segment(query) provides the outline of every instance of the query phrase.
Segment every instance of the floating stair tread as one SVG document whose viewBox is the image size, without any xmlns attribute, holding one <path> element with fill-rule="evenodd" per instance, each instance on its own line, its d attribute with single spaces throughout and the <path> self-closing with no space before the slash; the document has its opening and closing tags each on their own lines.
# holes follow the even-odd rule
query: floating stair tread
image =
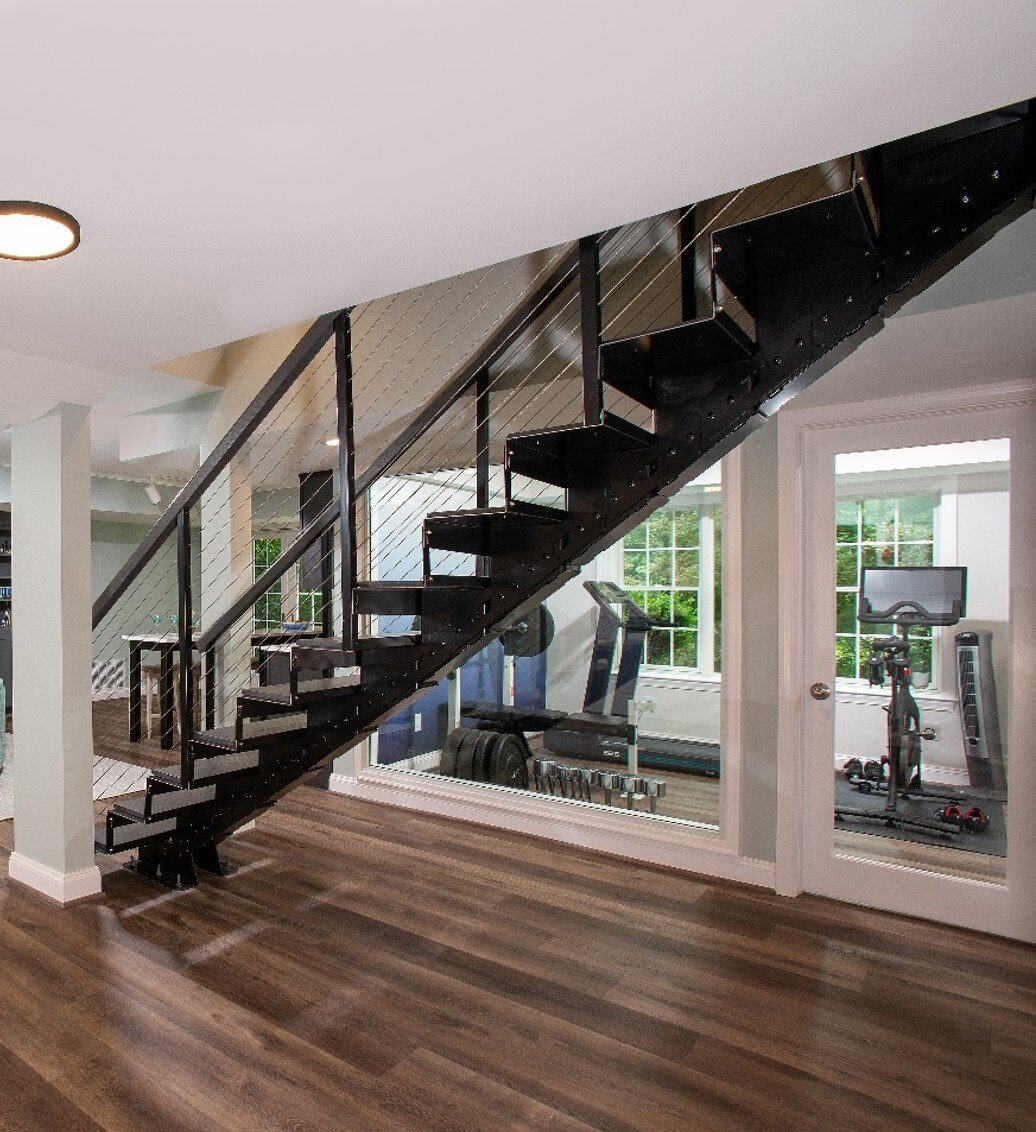
<svg viewBox="0 0 1036 1132">
<path fill-rule="evenodd" d="M 285 684 L 251 687 L 243 690 L 239 696 L 239 700 L 276 706 L 291 706 L 302 703 L 331 699 L 358 691 L 360 687 L 360 679 L 354 676 L 346 676 L 304 681 L 298 684 L 297 694 L 293 699 L 290 684 Z"/>
<path fill-rule="evenodd" d="M 151 794 L 149 801 L 152 822 L 167 814 L 175 814 L 214 802 L 216 798 L 216 785 L 209 784 L 156 792 Z"/>
<path fill-rule="evenodd" d="M 117 803 L 112 806 L 110 812 L 114 814 L 128 822 L 141 824 L 146 822 L 147 818 L 144 809 L 144 802 L 140 801 L 130 801 Z"/>
<path fill-rule="evenodd" d="M 541 525 L 545 523 L 560 523 L 569 517 L 566 511 L 525 501 L 503 508 L 487 508 L 429 514 L 425 520 L 427 530 L 430 526 L 448 528 L 476 528 L 486 526 L 515 527 Z"/>
<path fill-rule="evenodd" d="M 374 651 L 393 648 L 412 647 L 421 644 L 420 633 L 404 633 L 391 635 L 358 637 L 355 644 L 355 652 Z M 343 641 L 341 637 L 331 637 L 327 638 L 314 638 L 292 646 L 293 651 L 318 652 L 322 650 L 332 652 L 343 652 Z M 307 682 L 306 687 L 315 682 Z"/>
<path fill-rule="evenodd" d="M 303 712 L 294 715 L 282 716 L 272 719 L 254 721 L 249 719 L 243 723 L 242 736 L 237 739 L 234 726 L 222 727 L 199 732 L 194 736 L 193 743 L 206 747 L 228 751 L 235 751 L 268 745 L 305 732 L 307 727 L 307 718 Z"/>
<path fill-rule="evenodd" d="M 484 589 L 494 584 L 494 580 L 488 577 L 467 575 L 452 575 L 432 574 L 425 579 L 429 588 L 457 588 Z"/>
<path fill-rule="evenodd" d="M 713 315 L 642 335 L 615 340 L 602 345 L 602 366 L 606 376 L 610 365 L 620 362 L 628 369 L 638 370 L 646 376 L 660 376 L 679 375 L 749 358 L 755 350 L 755 343 L 723 309 L 717 308 Z"/>
<path fill-rule="evenodd" d="M 208 783 L 223 776 L 256 770 L 261 764 L 261 753 L 258 748 L 195 759 L 192 766 L 193 779 L 191 789 L 201 783 Z M 152 772 L 150 777 L 160 784 L 180 790 L 184 788 L 179 773 L 174 771 Z"/>
<path fill-rule="evenodd" d="M 767 215 L 714 232 L 713 239 L 716 269 L 725 282 L 741 297 L 737 284 L 738 268 L 750 278 L 761 279 L 831 263 L 871 251 L 875 245 L 874 234 L 862 189 L 858 186 L 826 198 Z M 733 272 L 724 269 L 732 262 L 737 266 Z"/>
<path fill-rule="evenodd" d="M 148 823 L 140 823 L 127 820 L 122 824 L 113 826 L 111 833 L 112 843 L 108 845 L 108 830 L 106 825 L 95 826 L 95 850 L 104 854 L 119 852 L 138 846 L 149 841 L 162 839 L 176 831 L 177 819 L 174 817 Z"/>
<path fill-rule="evenodd" d="M 579 458 L 648 448 L 656 439 L 653 434 L 613 414 L 606 414 L 603 422 L 598 425 L 565 427 L 512 435 L 507 442 L 509 460 L 516 456 L 536 460 L 554 458 Z"/>
</svg>

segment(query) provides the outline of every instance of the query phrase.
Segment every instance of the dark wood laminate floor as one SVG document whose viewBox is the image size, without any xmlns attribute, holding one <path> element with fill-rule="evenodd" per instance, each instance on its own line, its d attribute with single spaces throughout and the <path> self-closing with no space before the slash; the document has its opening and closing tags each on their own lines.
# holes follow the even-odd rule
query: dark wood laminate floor
<svg viewBox="0 0 1036 1132">
<path fill-rule="evenodd" d="M 533 1127 L 623 1129 L 1031 1128 L 1036 1098 L 1036 951 L 1023 946 L 810 898 L 787 902 L 761 891 L 627 863 L 520 837 L 302 788 L 226 848 L 239 872 L 186 893 L 163 893 L 121 869 L 106 873 L 104 898 L 62 910 L 6 879 L 0 880 L 0 1127 L 7 1129 L 492 1129 Z"/>
</svg>

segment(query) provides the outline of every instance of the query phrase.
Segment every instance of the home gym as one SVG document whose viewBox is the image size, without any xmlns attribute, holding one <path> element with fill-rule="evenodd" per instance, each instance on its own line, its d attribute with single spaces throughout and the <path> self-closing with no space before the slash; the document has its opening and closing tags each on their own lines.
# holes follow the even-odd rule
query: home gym
<svg viewBox="0 0 1036 1132">
<path fill-rule="evenodd" d="M 374 761 L 379 765 L 714 828 L 721 814 L 722 597 L 721 485 L 718 468 L 687 488 L 418 701 L 380 729 Z M 1006 852 L 1007 761 L 1001 738 L 1005 705 L 996 679 L 1007 637 L 996 540 L 978 524 L 1007 505 L 1007 452 L 999 441 L 946 456 L 933 447 L 927 468 L 919 460 L 882 452 L 844 461 L 838 491 L 835 538 L 836 628 L 831 800 L 837 844 L 882 856 L 949 851 L 958 869 L 1002 870 Z M 929 566 L 950 556 L 952 535 L 968 566 Z"/>
</svg>

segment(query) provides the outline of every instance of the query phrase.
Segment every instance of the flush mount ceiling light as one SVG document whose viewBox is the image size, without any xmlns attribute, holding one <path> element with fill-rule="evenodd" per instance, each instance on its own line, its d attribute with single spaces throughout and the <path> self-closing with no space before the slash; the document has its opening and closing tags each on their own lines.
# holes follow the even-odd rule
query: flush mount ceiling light
<svg viewBox="0 0 1036 1132">
<path fill-rule="evenodd" d="M 74 250 L 80 242 L 80 226 L 77 220 L 65 211 L 49 205 L 28 201 L 0 201 L 0 258 L 31 261 L 57 258 Z"/>
<path fill-rule="evenodd" d="M 340 441 L 337 437 L 326 439 L 324 443 L 329 447 L 336 447 L 340 445 Z"/>
</svg>

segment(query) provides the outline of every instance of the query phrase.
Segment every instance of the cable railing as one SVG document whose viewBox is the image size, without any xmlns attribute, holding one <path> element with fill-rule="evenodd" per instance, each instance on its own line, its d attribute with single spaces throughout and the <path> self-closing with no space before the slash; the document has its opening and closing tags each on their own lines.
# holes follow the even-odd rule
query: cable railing
<svg viewBox="0 0 1036 1132">
<path fill-rule="evenodd" d="M 186 764 L 192 732 L 226 717 L 239 683 L 255 678 L 258 657 L 290 636 L 282 626 L 254 620 L 255 605 L 274 594 L 281 622 L 301 618 L 300 592 L 325 636 L 336 629 L 349 641 L 358 632 L 351 592 L 366 579 L 416 578 L 415 535 L 427 515 L 503 502 L 503 441 L 508 434 L 587 421 L 585 251 L 582 263 L 579 247 L 553 249 L 533 271 L 525 259 L 324 316 L 315 321 L 176 497 L 94 605 L 95 656 L 123 654 L 126 636 L 147 636 L 150 621 L 159 645 L 162 746 L 171 748 L 174 715 L 179 723 L 181 760 Z M 645 332 L 699 311 L 703 297 L 738 306 L 717 293 L 706 248 L 715 229 L 831 192 L 832 173 L 809 170 L 614 230 L 594 239 L 597 341 Z M 600 407 L 650 429 L 652 411 L 611 389 L 598 393 Z M 512 498 L 558 506 L 565 501 L 561 490 L 531 480 L 511 483 Z M 322 475 L 326 492 L 302 522 L 298 513 L 299 476 Z M 348 402 L 359 429 L 342 434 L 343 335 L 348 336 Z M 256 537 L 280 540 L 276 557 L 256 574 L 252 544 Z M 327 440 L 345 441 L 357 471 L 333 467 Z M 393 534 L 377 540 L 372 521 L 374 508 L 394 513 Z M 211 578 L 210 560 L 222 557 L 228 568 L 236 562 L 244 576 Z M 478 569 L 478 563 L 447 556 L 437 560 L 455 571 Z M 342 539 L 342 486 L 350 497 L 349 539 Z M 135 691 L 131 699 L 130 740 L 142 729 Z M 130 660 L 129 683 L 138 688 L 138 651 Z M 176 613 L 155 613 L 176 591 Z M 197 653 L 202 663 L 179 666 L 175 658 Z M 522 297 L 501 315 L 501 300 L 518 292 Z M 176 672 L 177 705 L 170 704 L 170 673 Z M 436 390 L 415 410 L 412 403 L 428 387 Z M 319 585 L 299 584 L 300 570 Z M 225 482 L 238 473 L 246 489 Z"/>
</svg>

